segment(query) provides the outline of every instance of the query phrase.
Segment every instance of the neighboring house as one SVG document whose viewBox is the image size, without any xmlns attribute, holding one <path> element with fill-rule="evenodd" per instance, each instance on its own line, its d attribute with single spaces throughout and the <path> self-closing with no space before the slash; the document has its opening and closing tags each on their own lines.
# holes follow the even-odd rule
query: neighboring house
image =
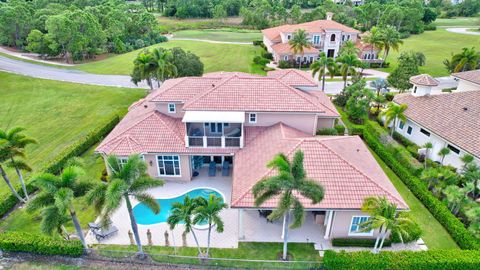
<svg viewBox="0 0 480 270">
<path fill-rule="evenodd" d="M 476 69 L 478 70 L 474 70 L 456 73 L 452 73 L 451 76 L 458 80 L 458 85 L 456 90 L 459 91 L 465 91 L 480 90 L 480 69 Z"/>
<path fill-rule="evenodd" d="M 265 166 L 277 153 L 284 153 L 290 157 L 298 150 L 304 151 L 307 176 L 325 186 L 325 199 L 318 204 L 312 204 L 307 200 L 302 200 L 308 213 L 317 237 L 323 239 L 342 237 L 375 237 L 378 231 L 362 232 L 358 224 L 369 219 L 368 215 L 360 211 L 364 198 L 371 196 L 384 196 L 404 210 L 408 207 L 359 137 L 355 136 L 314 136 L 319 128 L 332 128 L 339 115 L 329 98 L 321 91 L 300 90 L 304 88 L 315 87 L 315 82 L 306 72 L 297 70 L 273 71 L 265 77 L 242 73 L 220 72 L 206 74 L 202 77 L 188 77 L 168 80 L 157 90 L 130 106 L 129 111 L 125 117 L 95 150 L 102 155 L 116 155 L 122 160 L 133 154 L 141 154 L 148 165 L 148 173 L 153 177 L 185 183 L 204 177 L 227 177 L 231 187 L 231 200 L 228 206 L 238 210 L 239 239 L 248 240 L 250 231 L 244 231 L 244 214 L 260 224 L 266 223 L 258 215 L 257 210 L 269 211 L 277 205 L 275 200 L 268 201 L 260 207 L 255 207 L 252 192 L 252 186 L 266 176 L 276 173 Z M 232 168 L 231 173 L 225 168 Z"/>
<path fill-rule="evenodd" d="M 379 49 L 373 49 L 369 46 L 361 42 L 360 33 L 359 31 L 339 23 L 332 20 L 333 13 L 327 13 L 327 19 L 292 25 L 284 25 L 262 30 L 263 36 L 263 42 L 267 49 L 273 56 L 275 62 L 281 61 L 279 60 L 300 62 L 308 64 L 318 59 L 319 52 L 323 52 L 329 57 L 337 57 L 339 53 L 340 49 L 344 42 L 350 40 L 355 43 L 360 50 L 359 56 L 363 61 L 370 62 L 381 62 L 378 56 Z M 304 49 L 304 54 L 294 54 L 293 50 L 288 42 L 293 36 L 295 32 L 300 29 L 305 30 L 308 34 L 312 47 Z"/>
<path fill-rule="evenodd" d="M 461 157 L 466 154 L 473 155 L 477 163 L 480 164 L 480 91 L 457 91 L 453 93 L 444 93 L 431 95 L 431 88 L 437 86 L 438 82 L 427 74 L 411 77 L 410 82 L 414 85 L 412 93 L 396 95 L 393 101 L 399 104 L 406 104 L 408 107 L 405 113 L 407 120 L 406 122 L 399 121 L 394 129 L 399 133 L 416 144 L 422 146 L 429 142 L 433 143 L 433 148 L 428 155 L 430 159 L 440 162 L 442 158 L 438 153 L 442 148 L 446 147 L 450 149 L 450 154 L 445 157 L 444 163 L 458 168 L 462 167 Z"/>
</svg>

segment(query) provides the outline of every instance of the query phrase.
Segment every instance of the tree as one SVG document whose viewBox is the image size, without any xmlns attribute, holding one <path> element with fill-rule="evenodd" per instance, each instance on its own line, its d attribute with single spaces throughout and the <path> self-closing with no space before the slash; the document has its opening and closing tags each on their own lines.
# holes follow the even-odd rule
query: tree
<svg viewBox="0 0 480 270">
<path fill-rule="evenodd" d="M 213 18 L 218 19 L 222 19 L 227 17 L 228 16 L 227 11 L 223 5 L 221 4 L 219 4 L 214 7 L 212 12 Z"/>
<path fill-rule="evenodd" d="M 375 26 L 371 28 L 369 33 L 363 39 L 365 43 L 370 45 L 371 49 L 370 52 L 373 56 L 374 49 L 377 48 L 382 48 L 383 44 L 384 45 L 383 41 L 384 37 L 380 29 Z"/>
<path fill-rule="evenodd" d="M 427 142 L 424 146 L 424 147 L 426 150 L 425 154 L 424 167 L 426 170 L 427 166 L 427 161 L 429 157 L 429 153 L 432 148 L 433 148 L 433 144 L 431 142 Z"/>
<path fill-rule="evenodd" d="M 384 51 L 384 62 L 386 62 L 389 53 L 392 48 L 394 51 L 398 51 L 400 45 L 404 43 L 403 42 L 400 38 L 400 33 L 392 26 L 386 26 L 380 30 L 380 38 L 379 45 Z M 383 61 L 382 64 L 380 65 L 383 65 Z"/>
<path fill-rule="evenodd" d="M 156 65 L 155 77 L 157 81 L 159 88 L 161 82 L 165 81 L 167 79 L 176 77 L 177 73 L 177 67 L 173 63 L 173 57 L 171 52 L 163 49 L 155 48 L 152 52 L 153 60 Z"/>
<path fill-rule="evenodd" d="M 204 71 L 204 65 L 201 61 L 199 57 L 193 53 L 188 51 L 188 52 L 184 51 L 183 48 L 175 47 L 171 49 L 173 65 L 174 64 L 177 70 L 177 74 L 176 77 L 198 76 L 202 76 Z"/>
<path fill-rule="evenodd" d="M 35 29 L 30 32 L 30 33 L 27 38 L 27 43 L 26 50 L 32 52 L 37 53 L 43 58 L 48 55 L 53 56 L 57 55 L 60 53 L 57 51 L 55 51 L 50 48 L 51 42 L 48 38 L 48 36 L 44 34 L 40 31 L 36 29 Z"/>
<path fill-rule="evenodd" d="M 370 106 L 372 102 L 373 96 L 373 92 L 369 89 L 365 88 L 365 81 L 363 80 L 358 82 L 347 88 L 345 92 L 348 92 L 349 97 L 346 104 L 346 110 L 350 118 L 353 122 L 358 124 L 363 123 L 363 120 L 368 117 L 368 114 L 370 110 Z"/>
<path fill-rule="evenodd" d="M 219 215 L 221 211 L 225 208 L 227 208 L 227 204 L 223 202 L 223 199 L 214 195 L 210 195 L 208 200 L 202 197 L 197 197 L 197 206 L 194 210 L 195 217 L 193 223 L 196 224 L 203 222 L 208 222 L 208 240 L 206 254 L 207 259 L 209 256 L 210 243 L 212 226 L 215 225 L 216 227 L 216 231 L 220 233 L 224 231 L 224 223 Z"/>
<path fill-rule="evenodd" d="M 480 52 L 476 52 L 474 47 L 470 48 L 463 48 L 461 53 L 453 54 L 450 61 L 446 59 L 443 63 L 450 72 L 460 72 L 472 70 L 477 69 L 480 65 Z"/>
<path fill-rule="evenodd" d="M 299 23 L 301 19 L 302 14 L 300 6 L 295 4 L 296 5 L 293 5 L 290 11 L 289 17 L 290 17 L 292 22 L 295 23 Z"/>
<path fill-rule="evenodd" d="M 448 185 L 443 191 L 443 193 L 446 197 L 450 211 L 455 215 L 457 215 L 459 211 L 465 202 L 467 198 L 464 189 L 459 187 L 455 185 Z"/>
<path fill-rule="evenodd" d="M 438 195 L 442 189 L 450 185 L 456 185 L 458 182 L 458 178 L 457 174 L 453 172 L 449 169 L 445 167 L 439 167 L 435 168 L 429 168 L 422 171 L 420 178 L 427 183 L 429 190 L 432 190 L 434 195 Z"/>
<path fill-rule="evenodd" d="M 463 180 L 466 184 L 470 183 L 473 187 L 472 191 L 472 195 L 473 199 L 477 199 L 478 195 L 476 192 L 477 189 L 480 190 L 480 167 L 475 163 L 471 162 L 473 163 L 468 163 L 463 170 Z"/>
<path fill-rule="evenodd" d="M 300 69 L 303 59 L 304 53 L 304 49 L 309 48 L 313 47 L 312 46 L 308 38 L 308 35 L 306 31 L 302 29 L 298 29 L 293 35 L 293 37 L 287 42 L 290 44 L 291 48 L 293 51 L 294 55 L 300 54 L 301 56 L 299 67 Z"/>
<path fill-rule="evenodd" d="M 393 136 L 397 123 L 397 119 L 402 120 L 400 121 L 406 122 L 406 117 L 404 113 L 408 107 L 406 104 L 400 104 L 400 105 L 393 102 L 390 102 L 385 110 L 380 113 L 380 116 L 385 117 L 385 121 L 384 123 L 385 127 L 388 127 L 393 121 L 393 125 L 391 128 L 391 136 Z"/>
<path fill-rule="evenodd" d="M 158 68 L 152 55 L 147 49 L 146 51 L 140 52 L 136 59 L 134 61 L 134 67 L 133 71 L 131 75 L 132 83 L 133 81 L 136 85 L 141 81 L 145 79 L 151 90 L 153 90 L 153 85 L 152 80 L 157 72 Z"/>
<path fill-rule="evenodd" d="M 18 0 L 11 0 L 6 3 L 0 5 L 0 44 L 11 46 L 21 47 L 25 44 L 27 35 L 29 34 L 32 26 L 33 14 L 33 6 L 30 2 L 26 1 Z"/>
<path fill-rule="evenodd" d="M 276 155 L 266 166 L 277 171 L 277 175 L 273 176 L 267 177 L 256 183 L 253 188 L 253 193 L 255 200 L 255 206 L 259 207 L 265 202 L 270 199 L 277 197 L 279 198 L 276 209 L 266 218 L 272 220 L 280 219 L 283 215 L 284 221 L 283 233 L 284 239 L 282 260 L 287 260 L 288 228 L 294 229 L 300 227 L 304 220 L 304 208 L 300 200 L 300 195 L 311 200 L 312 204 L 317 204 L 324 198 L 324 190 L 321 184 L 312 180 L 308 179 L 304 167 L 304 155 L 302 151 L 296 151 L 291 162 L 288 157 L 281 153 Z M 290 225 L 290 211 L 293 211 L 293 223 Z"/>
<path fill-rule="evenodd" d="M 363 231 L 369 231 L 377 229 L 379 230 L 375 243 L 373 251 L 375 253 L 380 252 L 383 246 L 386 237 L 389 231 L 397 233 L 403 243 L 403 237 L 408 237 L 409 235 L 407 228 L 414 225 L 414 222 L 407 216 L 399 216 L 397 212 L 397 208 L 396 204 L 390 202 L 384 197 L 369 197 L 364 200 L 362 207 L 362 211 L 369 213 L 371 217 L 365 223 L 359 224 Z"/>
<path fill-rule="evenodd" d="M 87 202 L 95 206 L 100 212 L 103 225 L 108 225 L 110 216 L 121 206 L 123 201 L 125 201 L 129 216 L 132 230 L 134 235 L 138 250 L 139 255 L 144 255 L 136 221 L 131 202 L 130 197 L 145 205 L 157 215 L 160 211 L 160 206 L 157 201 L 146 191 L 151 188 L 162 186 L 164 182 L 162 180 L 150 178 L 147 173 L 147 165 L 139 155 L 130 155 L 125 164 L 120 163 L 119 159 L 115 156 L 109 156 L 106 163 L 110 172 L 110 178 L 108 183 L 99 185 L 87 194 Z"/>
<path fill-rule="evenodd" d="M 370 86 L 374 88 L 376 90 L 376 94 L 374 98 L 373 97 L 373 101 L 376 105 L 376 114 L 378 114 L 380 110 L 380 108 L 386 101 L 386 100 L 385 96 L 381 94 L 381 90 L 384 89 L 388 88 L 388 84 L 386 80 L 381 78 L 370 82 Z"/>
<path fill-rule="evenodd" d="M 437 13 L 435 9 L 427 7 L 425 8 L 424 9 L 424 14 L 422 20 L 425 24 L 430 24 L 430 23 L 435 21 L 437 17 Z"/>
<path fill-rule="evenodd" d="M 450 153 L 450 149 L 446 147 L 445 147 L 441 149 L 438 154 L 439 155 L 442 157 L 441 159 L 441 163 L 443 166 L 444 158 Z"/>
<path fill-rule="evenodd" d="M 6 162 L 6 166 L 14 169 L 18 177 L 21 184 L 24 195 L 26 200 L 30 199 L 29 198 L 25 183 L 22 172 L 22 170 L 31 171 L 30 166 L 24 161 L 19 158 L 25 158 L 25 149 L 28 145 L 38 143 L 34 138 L 29 137 L 22 133 L 25 129 L 20 127 L 16 127 L 5 131 L 0 129 L 0 163 Z M 0 169 L 3 173 L 3 168 Z"/>
<path fill-rule="evenodd" d="M 360 49 L 356 47 L 355 43 L 350 40 L 346 40 L 348 41 L 344 42 L 339 51 L 339 55 L 346 54 L 352 54 L 357 55 L 360 53 Z"/>
<path fill-rule="evenodd" d="M 27 204 L 27 210 L 31 212 L 42 209 L 42 215 L 41 228 L 44 233 L 51 234 L 54 230 L 58 230 L 66 222 L 65 217 L 69 214 L 74 226 L 77 234 L 85 250 L 88 249 L 79 220 L 78 219 L 74 205 L 74 201 L 85 194 L 92 185 L 85 181 L 81 181 L 81 177 L 84 173 L 83 170 L 75 166 L 71 166 L 64 169 L 62 173 L 58 176 L 48 173 L 41 174 L 33 179 L 33 183 L 41 191 Z"/>
<path fill-rule="evenodd" d="M 336 70 L 336 64 L 333 58 L 327 57 L 325 53 L 321 52 L 319 55 L 319 59 L 315 61 L 315 62 L 311 64 L 310 68 L 312 71 L 312 76 L 315 77 L 317 73 L 320 79 L 321 77 L 322 81 L 322 91 L 325 91 L 325 78 L 327 73 L 329 74 L 331 78 L 333 78 L 335 74 Z"/>
<path fill-rule="evenodd" d="M 465 211 L 465 215 L 466 215 L 470 223 L 469 230 L 478 237 L 480 236 L 480 208 L 478 205 L 474 205 L 469 209 Z"/>
<path fill-rule="evenodd" d="M 391 74 L 387 78 L 389 84 L 402 92 L 412 87 L 412 85 L 409 81 L 410 77 L 414 76 L 419 74 L 418 65 L 419 67 L 418 61 L 416 55 L 412 51 L 407 53 L 402 53 L 398 59 L 398 65 Z"/>
<path fill-rule="evenodd" d="M 358 56 L 354 54 L 343 54 L 345 55 L 341 55 L 336 59 L 337 63 L 340 63 L 339 70 L 344 82 L 344 88 L 343 88 L 345 91 L 347 79 L 349 75 L 353 76 L 356 72 L 356 67 L 358 67 L 362 66 L 362 63 Z"/>
<path fill-rule="evenodd" d="M 192 200 L 187 194 L 184 198 L 183 203 L 178 202 L 174 202 L 171 207 L 171 212 L 168 218 L 167 217 L 167 222 L 172 230 L 179 224 L 183 223 L 185 227 L 185 233 L 190 233 L 191 231 L 197 246 L 198 250 L 199 257 L 202 253 L 198 240 L 193 227 L 195 224 L 192 218 L 198 202 L 197 200 Z"/>
</svg>

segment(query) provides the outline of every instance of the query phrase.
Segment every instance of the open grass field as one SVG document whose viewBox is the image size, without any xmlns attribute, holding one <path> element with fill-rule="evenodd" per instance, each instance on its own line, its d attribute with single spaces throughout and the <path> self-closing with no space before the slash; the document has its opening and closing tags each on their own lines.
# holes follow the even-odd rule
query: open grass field
<svg viewBox="0 0 480 270">
<path fill-rule="evenodd" d="M 449 72 L 444 67 L 443 62 L 445 59 L 450 58 L 452 53 L 460 53 L 463 47 L 476 47 L 480 50 L 480 36 L 461 34 L 449 32 L 440 28 L 435 31 L 427 31 L 419 35 L 413 35 L 408 38 L 403 40 L 404 44 L 400 48 L 399 52 L 392 51 L 388 57 L 387 62 L 390 62 L 390 68 L 379 69 L 383 71 L 390 72 L 397 66 L 397 59 L 401 52 L 412 51 L 422 52 L 426 57 L 426 62 L 425 66 L 420 67 L 420 72 L 429 74 L 436 77 L 443 76 L 448 76 Z"/>
<path fill-rule="evenodd" d="M 162 33 L 169 33 L 180 30 L 208 29 L 221 28 L 227 27 L 244 28 L 249 28 L 246 26 L 241 25 L 242 19 L 241 17 L 229 17 L 221 20 L 209 18 L 199 18 L 183 19 L 179 19 L 171 17 L 165 17 L 158 14 L 156 17 L 159 24 L 159 28 Z"/>
<path fill-rule="evenodd" d="M 200 59 L 204 64 L 204 72 L 223 71 L 234 71 L 256 73 L 263 74 L 264 72 L 252 65 L 252 61 L 255 55 L 260 53 L 260 48 L 252 45 L 218 44 L 196 41 L 173 40 L 168 42 L 162 43 L 148 47 L 149 48 L 161 47 L 166 48 L 180 47 L 186 51 L 190 51 L 200 57 Z M 133 68 L 133 61 L 138 54 L 143 49 L 111 57 L 100 61 L 79 65 L 75 68 L 77 69 L 92 73 L 101 74 L 129 75 Z"/>
<path fill-rule="evenodd" d="M 184 30 L 173 33 L 174 38 L 192 38 L 210 40 L 216 41 L 239 42 L 251 42 L 255 40 L 262 40 L 262 35 L 260 31 L 256 30 L 230 29 L 216 29 L 194 30 Z"/>
<path fill-rule="evenodd" d="M 32 145 L 27 148 L 27 161 L 35 169 L 39 168 L 45 163 L 55 157 L 57 153 L 61 151 L 87 133 L 110 120 L 114 114 L 125 112 L 129 105 L 140 98 L 145 94 L 143 89 L 128 89 L 113 87 L 104 87 L 61 82 L 32 78 L 8 73 L 0 72 L 0 128 L 4 129 L 19 126 L 27 128 L 25 133 L 38 141 L 38 145 Z M 0 178 L 0 197 L 9 193 L 4 181 Z M 12 176 L 12 182 L 18 183 L 17 178 Z"/>
<path fill-rule="evenodd" d="M 480 17 L 458 17 L 454 18 L 439 18 L 433 23 L 437 26 L 444 27 L 463 26 L 461 27 L 468 26 L 480 26 Z"/>
</svg>

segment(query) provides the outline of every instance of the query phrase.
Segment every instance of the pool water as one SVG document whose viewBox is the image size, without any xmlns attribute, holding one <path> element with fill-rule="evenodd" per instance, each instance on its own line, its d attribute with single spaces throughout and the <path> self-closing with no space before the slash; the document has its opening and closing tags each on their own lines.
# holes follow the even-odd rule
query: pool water
<svg viewBox="0 0 480 270">
<path fill-rule="evenodd" d="M 204 188 L 199 189 L 194 189 L 184 194 L 177 197 L 165 199 L 157 199 L 157 201 L 160 205 L 160 211 L 158 214 L 154 214 L 147 206 L 142 203 L 136 205 L 133 209 L 133 213 L 135 217 L 138 224 L 143 225 L 150 225 L 159 223 L 166 222 L 171 210 L 171 205 L 176 202 L 183 202 L 185 196 L 187 195 L 191 198 L 202 197 L 208 199 L 210 195 L 214 195 L 221 198 L 223 203 L 224 197 L 218 192 L 212 189 Z M 198 225 L 204 225 L 203 223 Z"/>
</svg>

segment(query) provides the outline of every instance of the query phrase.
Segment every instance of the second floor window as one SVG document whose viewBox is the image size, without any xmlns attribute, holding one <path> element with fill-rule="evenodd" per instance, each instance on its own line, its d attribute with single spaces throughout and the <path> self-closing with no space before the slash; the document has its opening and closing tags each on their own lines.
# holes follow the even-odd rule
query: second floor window
<svg viewBox="0 0 480 270">
<path fill-rule="evenodd" d="M 313 43 L 315 44 L 319 44 L 320 42 L 320 36 L 316 35 L 314 36 L 313 37 Z"/>
<path fill-rule="evenodd" d="M 330 38 L 330 41 L 333 42 L 336 40 L 336 35 L 334 34 L 332 34 Z"/>
<path fill-rule="evenodd" d="M 256 123 L 257 121 L 257 114 L 255 113 L 250 113 L 249 116 L 249 123 Z"/>
<path fill-rule="evenodd" d="M 291 35 L 289 35 L 291 34 L 287 35 L 287 40 L 290 40 L 291 39 Z"/>
<path fill-rule="evenodd" d="M 176 107 L 174 103 L 169 103 L 168 106 L 168 112 L 171 113 L 175 113 L 176 111 Z"/>
</svg>

